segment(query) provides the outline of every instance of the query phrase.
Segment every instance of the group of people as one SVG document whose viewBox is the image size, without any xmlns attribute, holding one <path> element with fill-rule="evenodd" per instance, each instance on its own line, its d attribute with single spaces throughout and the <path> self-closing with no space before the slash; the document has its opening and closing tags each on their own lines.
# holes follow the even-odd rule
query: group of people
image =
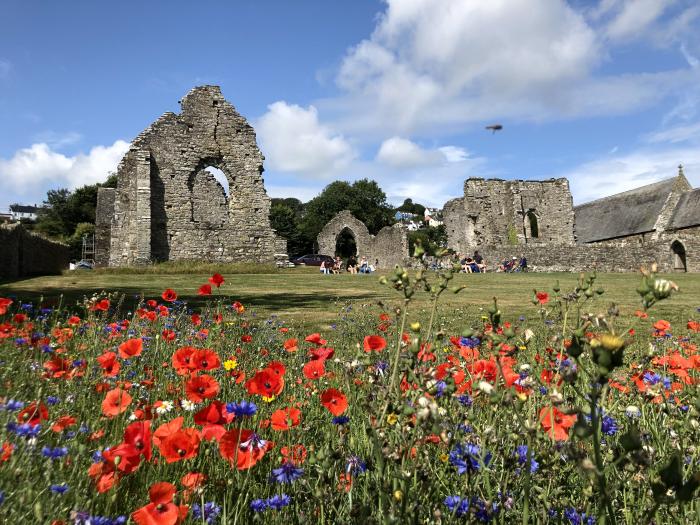
<svg viewBox="0 0 700 525">
<path fill-rule="evenodd" d="M 367 257 L 363 256 L 360 259 L 359 264 L 357 259 L 353 254 L 347 259 L 346 271 L 352 274 L 368 274 L 376 271 L 378 264 L 378 259 L 376 259 L 374 264 L 369 263 Z M 333 262 L 322 261 L 320 268 L 320 272 L 324 274 L 340 274 L 343 268 L 343 260 L 338 256 L 336 256 Z"/>
<path fill-rule="evenodd" d="M 487 270 L 486 264 L 483 258 L 478 251 L 475 251 L 473 256 L 466 256 L 460 257 L 460 263 L 463 273 L 485 273 Z"/>
<path fill-rule="evenodd" d="M 514 256 L 511 258 L 507 258 L 502 261 L 499 265 L 497 269 L 498 272 L 507 272 L 505 273 L 520 272 L 527 271 L 527 260 L 523 254 L 519 259 Z"/>
</svg>

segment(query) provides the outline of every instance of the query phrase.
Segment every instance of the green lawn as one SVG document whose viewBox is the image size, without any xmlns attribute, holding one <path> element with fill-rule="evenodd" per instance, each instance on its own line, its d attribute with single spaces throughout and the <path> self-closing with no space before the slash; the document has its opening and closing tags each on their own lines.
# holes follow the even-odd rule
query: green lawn
<svg viewBox="0 0 700 525">
<path fill-rule="evenodd" d="M 400 304 L 400 295 L 388 286 L 379 283 L 378 275 L 341 275 L 323 276 L 309 268 L 298 268 L 266 274 L 227 274 L 222 293 L 231 301 L 238 300 L 260 315 L 276 314 L 286 321 L 321 328 L 333 322 L 341 310 L 350 303 L 357 307 L 381 302 L 388 307 Z M 90 272 L 78 272 L 67 275 L 39 277 L 0 285 L 0 296 L 13 296 L 25 300 L 41 301 L 52 306 L 60 300 L 68 306 L 85 297 L 106 292 L 119 292 L 125 294 L 125 305 L 131 308 L 139 296 L 158 298 L 165 288 L 173 288 L 195 308 L 205 303 L 197 294 L 198 287 L 205 282 L 209 274 L 175 274 L 169 275 Z M 443 319 L 473 317 L 496 296 L 507 318 L 533 314 L 536 308 L 530 304 L 533 289 L 550 291 L 555 281 L 559 280 L 563 291 L 575 286 L 577 273 L 543 273 L 509 274 L 492 273 L 471 275 L 461 274 L 455 278 L 454 284 L 468 286 L 459 295 L 446 292 L 441 300 L 439 314 Z M 680 285 L 681 293 L 654 308 L 654 316 L 684 320 L 697 315 L 696 308 L 700 306 L 700 275 L 676 274 L 671 277 Z M 613 301 L 626 313 L 631 313 L 640 306 L 635 290 L 639 282 L 639 274 L 600 274 L 597 283 L 607 291 L 598 301 L 599 308 Z M 421 294 L 412 308 L 425 309 L 429 306 L 427 294 Z"/>
</svg>

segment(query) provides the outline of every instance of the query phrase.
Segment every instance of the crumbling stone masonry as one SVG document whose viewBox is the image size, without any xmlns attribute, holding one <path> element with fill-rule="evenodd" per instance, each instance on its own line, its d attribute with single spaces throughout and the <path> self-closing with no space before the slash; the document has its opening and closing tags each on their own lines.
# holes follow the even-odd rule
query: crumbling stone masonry
<svg viewBox="0 0 700 525">
<path fill-rule="evenodd" d="M 336 252 L 336 246 L 338 238 L 343 231 L 347 230 L 355 238 L 358 257 L 365 256 L 372 265 L 378 259 L 378 267 L 384 269 L 392 268 L 398 265 L 405 265 L 408 261 L 408 241 L 405 228 L 399 224 L 382 228 L 376 236 L 370 234 L 365 224 L 360 221 L 347 209 L 338 214 L 326 224 L 319 234 L 317 240 L 320 254 L 334 256 Z"/>
<path fill-rule="evenodd" d="M 20 224 L 13 225 L 0 225 L 0 279 L 15 279 L 27 276 L 54 274 L 60 274 L 63 270 L 67 270 L 69 265 L 69 247 L 65 244 L 49 240 L 39 235 L 28 231 Z"/>
<path fill-rule="evenodd" d="M 498 245 L 573 244 L 574 240 L 573 232 L 574 218 L 573 203 L 567 179 L 561 178 L 542 181 L 469 178 L 464 185 L 464 196 L 446 202 L 443 211 L 443 219 L 447 230 L 449 247 L 459 252 L 467 252 L 484 245 Z"/>
<path fill-rule="evenodd" d="M 265 192 L 262 175 L 264 158 L 257 145 L 254 129 L 223 97 L 218 86 L 202 86 L 192 89 L 181 101 L 181 114 L 165 113 L 134 140 L 119 166 L 117 189 L 99 189 L 96 216 L 96 262 L 100 265 L 125 266 L 172 260 L 202 260 L 222 262 L 273 262 L 278 254 L 286 259 L 286 241 L 276 235 L 269 222 L 270 199 Z M 228 184 L 228 194 L 207 167 L 222 171 Z"/>
</svg>

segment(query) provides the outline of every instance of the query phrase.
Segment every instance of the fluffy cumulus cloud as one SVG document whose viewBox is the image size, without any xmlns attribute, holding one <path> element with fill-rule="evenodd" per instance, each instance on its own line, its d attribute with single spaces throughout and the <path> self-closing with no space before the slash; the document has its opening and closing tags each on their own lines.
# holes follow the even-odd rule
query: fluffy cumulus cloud
<svg viewBox="0 0 700 525">
<path fill-rule="evenodd" d="M 381 130 L 403 135 L 430 130 L 452 130 L 470 122 L 504 118 L 536 120 L 617 114 L 645 107 L 679 90 L 679 70 L 616 74 L 601 73 L 609 54 L 611 43 L 644 33 L 643 29 L 653 25 L 659 35 L 662 27 L 658 23 L 670 2 L 661 0 L 603 1 L 597 12 L 576 8 L 566 1 L 499 0 L 481 1 L 449 0 L 386 0 L 386 8 L 370 37 L 350 49 L 343 60 L 335 81 L 343 93 L 327 105 L 339 114 L 344 129 L 366 132 Z M 646 9 L 633 7 L 641 2 Z M 682 16 L 673 19 L 679 24 Z"/>
<path fill-rule="evenodd" d="M 467 152 L 462 148 L 454 146 L 449 146 L 433 149 L 426 149 L 407 139 L 395 136 L 384 141 L 381 145 L 376 156 L 376 160 L 394 168 L 414 168 L 426 166 L 436 166 L 450 162 L 460 162 L 467 159 Z"/>
<path fill-rule="evenodd" d="M 279 100 L 268 107 L 268 111 L 258 121 L 256 127 L 267 162 L 270 168 L 284 172 L 293 172 L 307 177 L 321 179 L 331 177 L 347 166 L 355 157 L 355 153 L 349 142 L 341 135 L 319 122 L 317 109 L 313 106 L 306 108 Z"/>
<path fill-rule="evenodd" d="M 626 154 L 613 155 L 595 160 L 573 168 L 560 175 L 568 178 L 576 204 L 585 202 L 660 181 L 677 175 L 679 162 L 683 164 L 686 176 L 693 187 L 700 185 L 700 150 L 696 147 L 661 149 L 642 148 Z"/>
<path fill-rule="evenodd" d="M 84 185 L 104 181 L 110 171 L 115 171 L 119 161 L 128 149 L 129 144 L 121 139 L 108 146 L 95 146 L 86 153 L 79 153 L 73 156 L 68 156 L 55 150 L 48 143 L 37 143 L 19 150 L 11 157 L 6 159 L 0 158 L 0 182 L 5 198 L 9 194 L 28 202 L 41 202 L 48 189 L 65 187 L 71 189 Z"/>
</svg>

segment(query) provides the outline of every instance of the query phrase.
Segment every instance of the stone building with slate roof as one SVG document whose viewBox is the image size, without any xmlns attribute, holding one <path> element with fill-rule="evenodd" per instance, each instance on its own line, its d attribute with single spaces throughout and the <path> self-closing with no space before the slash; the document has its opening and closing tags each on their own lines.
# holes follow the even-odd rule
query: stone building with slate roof
<svg viewBox="0 0 700 525">
<path fill-rule="evenodd" d="M 602 271 L 635 271 L 642 265 L 657 262 L 663 271 L 700 272 L 700 189 L 693 189 L 680 168 L 676 177 L 573 207 L 567 179 L 540 181 L 515 181 L 468 179 L 465 183 L 465 196 L 446 202 L 443 213 L 448 235 L 448 246 L 458 253 L 467 255 L 478 249 L 492 268 L 505 259 L 526 257 L 530 269 L 545 271 L 583 271 L 597 268 Z"/>
</svg>

